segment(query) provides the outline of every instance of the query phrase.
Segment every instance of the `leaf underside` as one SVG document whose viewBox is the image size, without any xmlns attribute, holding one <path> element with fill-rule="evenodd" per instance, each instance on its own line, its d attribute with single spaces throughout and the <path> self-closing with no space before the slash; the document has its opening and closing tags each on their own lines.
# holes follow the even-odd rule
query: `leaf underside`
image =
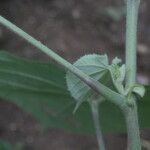
<svg viewBox="0 0 150 150">
<path fill-rule="evenodd" d="M 56 66 L 48 63 L 43 63 L 35 61 L 31 61 L 19 58 L 16 57 L 6 52 L 1 51 L 0 54 L 0 97 L 10 102 L 14 103 L 25 111 L 29 113 L 37 119 L 45 128 L 50 127 L 56 128 L 75 133 L 86 134 L 93 134 L 94 130 L 92 120 L 90 109 L 87 103 L 84 103 L 74 116 L 72 112 L 75 106 L 75 102 L 67 90 L 65 79 L 65 72 Z M 105 133 L 116 133 L 125 131 L 124 120 L 121 113 L 117 107 L 108 102 L 104 102 L 101 106 L 100 111 L 101 120 L 102 124 L 102 128 Z M 147 92 L 142 101 L 139 102 L 139 116 L 142 129 L 150 127 L 150 120 L 148 115 L 150 112 L 150 104 L 149 97 L 150 88 L 146 86 Z"/>
</svg>

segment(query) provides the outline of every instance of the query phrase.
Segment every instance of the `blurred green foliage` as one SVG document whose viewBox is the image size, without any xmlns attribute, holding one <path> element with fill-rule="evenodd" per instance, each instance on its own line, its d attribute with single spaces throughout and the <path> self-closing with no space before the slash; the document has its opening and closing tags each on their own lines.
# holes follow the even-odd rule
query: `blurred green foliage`
<svg viewBox="0 0 150 150">
<path fill-rule="evenodd" d="M 110 18 L 114 21 L 119 21 L 125 16 L 126 12 L 126 8 L 124 6 L 120 7 L 109 6 L 109 7 L 104 8 L 102 12 L 100 13 L 103 14 L 105 16 L 109 17 Z"/>
<path fill-rule="evenodd" d="M 14 146 L 13 146 L 8 142 L 1 140 L 0 141 L 0 150 L 23 150 L 23 144 L 19 143 L 18 143 Z"/>
</svg>

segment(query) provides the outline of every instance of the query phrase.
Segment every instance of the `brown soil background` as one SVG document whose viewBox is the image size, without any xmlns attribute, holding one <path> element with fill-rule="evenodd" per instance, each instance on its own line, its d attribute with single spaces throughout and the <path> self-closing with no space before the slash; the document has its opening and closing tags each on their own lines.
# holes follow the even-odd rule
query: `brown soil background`
<svg viewBox="0 0 150 150">
<path fill-rule="evenodd" d="M 123 0 L 55 0 L 0 0 L 0 14 L 4 16 L 35 37 L 69 61 L 72 62 L 81 56 L 86 54 L 95 52 L 100 54 L 107 53 L 111 59 L 117 55 L 123 59 L 124 49 L 125 19 L 124 17 L 117 21 L 107 15 L 104 15 L 105 8 L 112 7 L 119 8 L 123 6 Z M 97 149 L 95 136 L 81 136 L 60 131 L 54 129 L 50 129 L 45 133 L 40 126 L 29 113 L 25 113 L 13 104 L 0 100 L 0 138 L 8 141 L 14 145 L 19 142 L 24 143 L 24 150 L 59 150 L 61 147 L 61 150 L 95 150 Z M 138 81 L 144 84 L 149 84 L 150 78 L 149 79 L 150 71 L 150 63 L 149 59 L 150 55 L 150 11 L 149 12 L 150 5 L 150 1 L 146 0 L 142 0 L 139 17 L 140 15 L 138 30 Z M 9 51 L 17 55 L 38 60 L 49 61 L 48 57 L 34 48 L 33 47 L 4 28 L 0 26 L 0 49 Z M 107 148 L 109 150 L 124 150 L 126 146 L 126 135 L 109 135 L 105 137 Z M 144 139 L 150 140 L 149 134 L 148 130 L 140 132 Z"/>
</svg>

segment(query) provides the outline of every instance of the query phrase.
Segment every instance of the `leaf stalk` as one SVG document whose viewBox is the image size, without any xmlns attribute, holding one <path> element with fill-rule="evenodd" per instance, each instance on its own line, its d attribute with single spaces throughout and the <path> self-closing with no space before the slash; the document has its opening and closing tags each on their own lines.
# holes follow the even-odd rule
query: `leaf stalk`
<svg viewBox="0 0 150 150">
<path fill-rule="evenodd" d="M 93 120 L 96 132 L 97 139 L 98 143 L 99 150 L 105 150 L 105 146 L 103 137 L 100 125 L 99 112 L 99 104 L 100 102 L 99 101 L 94 99 L 94 101 L 93 99 L 90 103 L 92 112 Z"/>
</svg>

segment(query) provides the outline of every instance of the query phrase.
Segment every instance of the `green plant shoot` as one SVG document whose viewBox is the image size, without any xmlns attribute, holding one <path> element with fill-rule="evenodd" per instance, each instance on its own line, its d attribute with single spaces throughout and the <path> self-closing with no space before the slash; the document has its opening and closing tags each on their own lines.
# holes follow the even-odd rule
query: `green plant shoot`
<svg viewBox="0 0 150 150">
<path fill-rule="evenodd" d="M 137 28 L 138 12 L 140 1 L 138 0 L 126 0 L 127 15 L 126 20 L 126 63 L 122 65 L 122 61 L 118 58 L 116 56 L 110 64 L 106 54 L 102 55 L 92 54 L 86 55 L 77 60 L 74 64 L 71 64 L 64 59 L 60 56 L 25 32 L 15 25 L 0 15 L 0 23 L 27 41 L 41 51 L 47 54 L 50 58 L 54 60 L 60 65 L 67 71 L 66 76 L 66 80 L 68 89 L 71 95 L 76 101 L 76 106 L 74 109 L 74 113 L 78 110 L 83 103 L 88 103 L 91 108 L 91 110 L 95 127 L 99 150 L 106 150 L 102 134 L 99 115 L 99 109 L 101 109 L 101 105 L 104 101 L 108 101 L 118 106 L 123 113 L 125 117 L 127 129 L 128 137 L 128 150 L 141 150 L 140 134 L 138 121 L 137 108 L 137 97 L 144 97 L 145 90 L 143 86 L 136 83 L 136 50 L 137 32 Z"/>
</svg>

